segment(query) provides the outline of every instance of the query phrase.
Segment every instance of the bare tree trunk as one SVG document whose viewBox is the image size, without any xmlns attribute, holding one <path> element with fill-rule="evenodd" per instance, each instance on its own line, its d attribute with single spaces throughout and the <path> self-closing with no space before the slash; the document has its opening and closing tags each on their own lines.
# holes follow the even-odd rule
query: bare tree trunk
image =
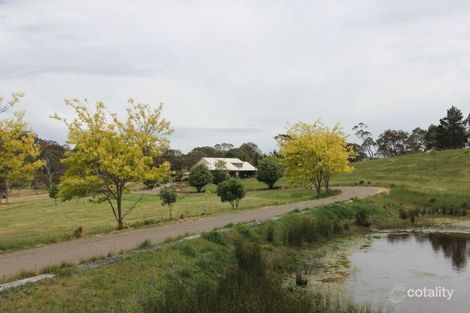
<svg viewBox="0 0 470 313">
<path fill-rule="evenodd" d="M 318 174 L 317 177 L 313 178 L 312 183 L 316 191 L 318 197 L 320 195 L 322 182 L 323 177 L 323 173 L 322 172 Z"/>
<path fill-rule="evenodd" d="M 118 229 L 123 229 L 123 222 L 122 205 L 122 192 L 119 190 L 118 189 L 116 196 L 117 194 L 117 200 L 116 198 L 117 204 L 117 205 Z"/>
<path fill-rule="evenodd" d="M 124 227 L 124 221 L 125 215 L 123 211 L 122 205 L 122 201 L 124 190 L 124 185 L 120 180 L 116 185 L 116 194 L 117 212 L 118 229 L 123 229 Z"/>
<path fill-rule="evenodd" d="M 316 184 L 315 187 L 317 195 L 318 197 L 320 195 L 321 191 L 321 184 Z"/>
<path fill-rule="evenodd" d="M 45 158 L 44 167 L 46 169 L 46 173 L 48 177 L 49 185 L 49 186 L 52 185 L 53 181 L 53 174 L 52 174 L 50 166 L 50 162 L 48 158 Z"/>
<path fill-rule="evenodd" d="M 5 179 L 5 203 L 7 204 L 10 202 L 8 201 L 10 197 L 10 182 L 9 184 L 8 179 Z"/>
<path fill-rule="evenodd" d="M 325 189 L 326 192 L 330 191 L 329 190 L 329 186 L 330 176 L 329 174 L 325 174 L 323 178 Z"/>
</svg>

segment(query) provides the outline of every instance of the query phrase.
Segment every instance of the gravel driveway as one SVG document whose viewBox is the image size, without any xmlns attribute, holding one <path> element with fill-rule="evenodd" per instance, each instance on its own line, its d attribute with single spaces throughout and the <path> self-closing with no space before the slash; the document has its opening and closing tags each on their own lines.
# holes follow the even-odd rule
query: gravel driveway
<svg viewBox="0 0 470 313">
<path fill-rule="evenodd" d="M 128 250 L 134 248 L 140 243 L 147 239 L 159 244 L 167 239 L 183 235 L 201 233 L 233 223 L 267 220 L 284 214 L 297 209 L 305 209 L 348 200 L 355 197 L 360 198 L 368 197 L 386 191 L 382 188 L 374 187 L 341 187 L 342 193 L 336 196 L 321 199 L 242 211 L 177 222 L 169 223 L 138 230 L 130 230 L 111 234 L 94 236 L 90 238 L 62 242 L 41 247 L 0 254 L 0 277 L 6 278 L 16 275 L 23 271 L 39 271 L 47 266 L 60 264 L 64 262 L 75 264 L 93 257 L 102 256 L 112 253 L 118 253 L 123 250 Z"/>
</svg>

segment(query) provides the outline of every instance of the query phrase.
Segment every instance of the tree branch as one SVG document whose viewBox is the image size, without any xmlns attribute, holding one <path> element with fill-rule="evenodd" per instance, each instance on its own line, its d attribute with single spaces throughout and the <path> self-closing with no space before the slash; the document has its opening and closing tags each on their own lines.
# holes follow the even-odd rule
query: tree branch
<svg viewBox="0 0 470 313">
<path fill-rule="evenodd" d="M 112 209 L 114 217 L 115 217 L 116 222 L 119 222 L 118 219 L 116 211 L 112 202 L 108 195 L 105 194 L 106 199 L 110 205 Z"/>
<path fill-rule="evenodd" d="M 123 219 L 133 211 L 138 203 L 139 202 L 142 200 L 143 196 L 140 196 L 134 203 L 123 215 Z"/>
</svg>

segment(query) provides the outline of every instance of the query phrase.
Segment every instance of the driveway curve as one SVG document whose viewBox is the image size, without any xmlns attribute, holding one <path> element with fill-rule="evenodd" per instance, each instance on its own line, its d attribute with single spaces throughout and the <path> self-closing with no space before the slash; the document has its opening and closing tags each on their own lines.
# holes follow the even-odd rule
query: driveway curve
<svg viewBox="0 0 470 313">
<path fill-rule="evenodd" d="M 125 231 L 111 234 L 94 236 L 90 238 L 62 242 L 40 247 L 0 254 L 0 277 L 8 278 L 25 271 L 32 271 L 37 272 L 48 266 L 60 264 L 64 262 L 75 264 L 93 257 L 103 256 L 109 253 L 118 253 L 124 250 L 129 250 L 134 248 L 140 243 L 147 239 L 155 243 L 160 243 L 168 239 L 184 235 L 195 234 L 208 231 L 234 223 L 267 220 L 287 213 L 296 209 L 306 209 L 349 200 L 353 198 L 365 198 L 376 194 L 385 192 L 385 189 L 376 187 L 340 187 L 342 193 L 338 195 L 320 199 L 242 211 L 165 224 L 142 229 Z"/>
</svg>

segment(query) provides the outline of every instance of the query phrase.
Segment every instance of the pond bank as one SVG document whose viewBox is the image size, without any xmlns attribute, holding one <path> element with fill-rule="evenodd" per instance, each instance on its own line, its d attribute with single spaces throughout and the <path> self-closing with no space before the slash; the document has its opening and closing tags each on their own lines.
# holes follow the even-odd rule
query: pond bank
<svg viewBox="0 0 470 313">
<path fill-rule="evenodd" d="M 308 289 L 313 292 L 324 292 L 333 297 L 353 303 L 364 304 L 376 310 L 403 312 L 462 312 L 468 303 L 470 293 L 467 289 L 470 270 L 467 265 L 470 254 L 470 228 L 467 220 L 443 219 L 434 218 L 435 224 L 425 221 L 431 227 L 380 230 L 369 233 L 336 238 L 317 247 L 300 252 L 299 265 L 308 284 Z M 390 298 L 396 295 L 396 285 L 411 291 L 415 288 L 433 291 L 434 298 L 420 298 L 404 296 L 404 298 Z M 295 286 L 295 274 L 286 278 L 286 285 Z M 442 298 L 443 290 L 449 290 L 446 298 Z"/>
</svg>

